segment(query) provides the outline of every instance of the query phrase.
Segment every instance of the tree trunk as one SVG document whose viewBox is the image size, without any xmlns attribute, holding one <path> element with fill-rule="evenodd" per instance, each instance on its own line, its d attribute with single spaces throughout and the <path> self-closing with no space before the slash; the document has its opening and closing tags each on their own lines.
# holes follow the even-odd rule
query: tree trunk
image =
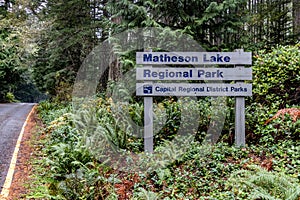
<svg viewBox="0 0 300 200">
<path fill-rule="evenodd" d="M 293 26 L 294 34 L 297 35 L 298 39 L 300 36 L 300 1 L 298 0 L 293 0 Z"/>
<path fill-rule="evenodd" d="M 110 54 L 109 69 L 108 80 L 117 81 L 121 76 L 121 68 L 120 70 L 121 65 L 119 61 L 119 59 L 113 50 L 112 48 Z M 120 17 L 116 17 L 111 19 L 112 22 L 117 24 L 121 24 L 122 20 L 122 18 Z"/>
<path fill-rule="evenodd" d="M 115 53 L 111 50 L 110 54 L 109 69 L 108 80 L 113 81 L 118 81 L 121 76 L 121 68 L 120 70 L 121 65 L 119 61 L 119 59 Z"/>
</svg>

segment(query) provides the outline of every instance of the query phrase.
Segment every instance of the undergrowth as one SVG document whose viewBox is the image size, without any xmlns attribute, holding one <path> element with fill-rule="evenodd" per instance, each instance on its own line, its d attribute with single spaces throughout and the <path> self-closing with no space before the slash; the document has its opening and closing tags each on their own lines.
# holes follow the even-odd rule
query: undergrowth
<svg viewBox="0 0 300 200">
<path fill-rule="evenodd" d="M 155 154 L 143 153 L 143 130 L 144 114 L 142 100 L 129 94 L 128 102 L 117 101 L 104 95 L 89 99 L 73 99 L 78 105 L 43 102 L 39 104 L 38 110 L 45 127 L 41 133 L 43 140 L 37 141 L 39 148 L 38 157 L 33 164 L 35 171 L 31 191 L 26 198 L 57 199 L 219 199 L 273 199 L 300 200 L 300 160 L 300 120 L 293 122 L 289 115 L 275 119 L 266 125 L 266 121 L 276 114 L 279 109 L 292 107 L 299 108 L 299 46 L 282 46 L 258 52 L 254 57 L 253 74 L 253 97 L 246 98 L 246 136 L 247 146 L 237 148 L 234 144 L 234 98 L 223 99 L 206 97 L 193 100 L 170 97 L 166 98 L 154 98 L 154 146 Z M 123 87 L 118 94 L 123 97 L 126 91 Z M 224 125 L 221 131 L 217 129 L 221 120 Z M 217 131 L 221 134 L 214 137 Z M 186 115 L 194 112 L 198 114 Z M 112 84 L 112 88 L 118 85 Z"/>
<path fill-rule="evenodd" d="M 204 144 L 194 139 L 186 150 L 183 144 L 180 148 L 179 143 L 184 144 L 185 136 L 175 144 L 167 138 L 161 140 L 162 144 L 156 146 L 156 150 L 163 152 L 157 157 L 141 152 L 143 140 L 130 133 L 138 128 L 117 119 L 113 111 L 115 104 L 98 98 L 93 104 L 80 111 L 80 115 L 72 113 L 71 106 L 55 106 L 48 102 L 41 103 L 39 107 L 40 116 L 44 121 L 45 127 L 41 133 L 46 137 L 39 142 L 40 148 L 40 157 L 34 162 L 36 186 L 26 198 L 63 199 L 296 199 L 300 197 L 299 189 L 300 149 L 299 141 L 288 135 L 285 139 L 277 138 L 269 132 L 257 132 L 255 137 L 259 139 L 255 143 L 239 148 L 229 144 L 221 140 L 216 145 Z M 139 105 L 135 104 L 127 108 L 132 112 L 130 116 L 137 122 L 141 122 L 141 110 Z M 272 122 L 266 129 L 270 129 L 280 133 L 276 127 L 281 118 Z M 115 151 L 114 148 L 102 148 L 108 145 L 120 147 L 118 159 L 112 156 Z M 126 159 L 127 165 L 132 162 L 131 170 L 121 168 Z M 133 167 L 146 165 L 144 172 Z M 141 157 L 136 161 L 136 157 L 128 152 L 134 152 Z M 174 124 L 167 128 L 174 131 Z M 168 148 L 163 147 L 164 142 Z M 285 119 L 284 125 L 289 119 Z M 261 178 L 266 176 L 267 180 Z M 262 126 L 258 123 L 257 127 Z"/>
</svg>

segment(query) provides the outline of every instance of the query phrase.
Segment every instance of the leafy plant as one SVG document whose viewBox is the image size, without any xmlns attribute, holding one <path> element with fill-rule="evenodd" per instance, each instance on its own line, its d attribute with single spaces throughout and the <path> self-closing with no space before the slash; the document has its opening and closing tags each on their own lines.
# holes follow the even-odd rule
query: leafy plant
<svg viewBox="0 0 300 200">
<path fill-rule="evenodd" d="M 291 195 L 275 188 L 281 185 L 297 189 L 297 179 L 299 172 L 299 142 L 297 136 L 298 124 L 292 123 L 287 115 L 284 121 L 278 119 L 271 122 L 267 127 L 263 124 L 275 112 L 278 104 L 275 103 L 268 107 L 260 103 L 253 103 L 247 108 L 248 130 L 253 129 L 251 138 L 258 139 L 247 146 L 239 148 L 220 141 L 214 145 L 202 141 L 214 115 L 230 117 L 232 108 L 221 110 L 216 108 L 233 103 L 230 98 L 227 102 L 220 100 L 214 102 L 207 98 L 196 101 L 189 101 L 170 99 L 155 99 L 156 103 L 154 110 L 156 123 L 164 122 L 162 127 L 157 136 L 156 154 L 143 153 L 143 140 L 135 135 L 140 133 L 143 122 L 143 104 L 130 98 L 130 103 L 116 102 L 112 99 L 101 96 L 80 104 L 76 111 L 71 112 L 71 106 L 47 102 L 42 102 L 38 108 L 40 115 L 44 120 L 46 127 L 43 132 L 46 136 L 42 153 L 44 157 L 38 165 L 48 169 L 39 172 L 43 187 L 37 187 L 36 193 L 31 196 L 61 199 L 94 199 L 109 198 L 113 199 L 125 197 L 136 199 L 226 199 L 267 198 L 276 193 L 283 198 Z M 200 110 L 199 115 L 192 119 L 184 119 L 184 113 L 192 110 Z M 246 168 L 252 165 L 259 165 L 275 171 L 267 172 Z M 262 177 L 266 174 L 275 182 L 267 185 L 265 180 L 255 181 L 257 177 Z M 230 130 L 231 117 L 225 122 L 225 132 Z M 198 130 L 190 129 L 192 121 L 199 126 Z M 178 134 L 178 127 L 183 127 L 187 134 Z M 135 176 L 128 172 L 128 168 L 139 171 Z M 252 184 L 242 185 L 245 181 L 253 180 Z M 139 154 L 138 158 L 132 155 L 132 151 Z M 235 182 L 241 184 L 237 191 Z M 286 179 L 274 179 L 280 175 Z M 285 180 L 292 185 L 285 185 Z M 247 172 L 238 172 L 242 169 Z M 143 167 L 147 170 L 139 170 Z M 124 166 L 125 161 L 128 166 Z"/>
<path fill-rule="evenodd" d="M 278 46 L 271 49 L 271 51 L 263 50 L 259 51 L 255 57 L 255 61 L 253 67 L 253 93 L 254 101 L 261 104 L 270 106 L 274 102 L 278 104 L 282 108 L 286 106 L 286 104 L 290 105 L 299 103 L 299 87 L 300 77 L 299 73 L 300 69 L 300 61 L 299 44 L 294 46 Z"/>
<path fill-rule="evenodd" d="M 0 15 L 0 102 L 10 101 L 14 100 L 13 96 L 11 95 L 15 90 L 17 88 L 18 84 L 22 82 L 22 74 L 25 68 L 22 61 L 22 57 L 24 52 L 24 50 L 20 44 L 21 40 L 21 34 L 13 28 L 11 26 L 13 20 L 8 18 L 2 19 Z"/>
<path fill-rule="evenodd" d="M 269 172 L 257 166 L 248 166 L 249 170 L 240 170 L 233 173 L 230 178 L 226 184 L 228 188 L 237 196 L 241 195 L 248 199 L 269 199 L 267 200 L 282 199 L 295 200 L 299 199 L 300 195 L 300 185 L 298 180 L 294 178 L 288 176 L 283 173 L 275 173 Z"/>
<path fill-rule="evenodd" d="M 158 194 L 154 192 L 145 190 L 144 188 L 138 188 L 137 192 L 134 193 L 134 195 L 133 199 L 136 200 L 158 200 L 160 199 Z"/>
<path fill-rule="evenodd" d="M 18 102 L 15 98 L 14 94 L 10 92 L 9 91 L 6 95 L 6 100 L 9 102 Z"/>
<path fill-rule="evenodd" d="M 267 120 L 275 115 L 278 110 L 279 104 L 278 102 L 274 102 L 269 106 L 254 102 L 250 105 L 246 107 L 246 118 L 247 118 L 246 122 L 247 138 L 250 143 L 254 144 L 269 145 L 269 143 L 280 142 L 291 139 L 295 140 L 299 140 L 299 120 L 295 122 L 290 118 L 292 117 L 287 114 L 283 117 L 284 118 L 280 117 L 274 120 L 267 124 L 265 124 Z"/>
</svg>

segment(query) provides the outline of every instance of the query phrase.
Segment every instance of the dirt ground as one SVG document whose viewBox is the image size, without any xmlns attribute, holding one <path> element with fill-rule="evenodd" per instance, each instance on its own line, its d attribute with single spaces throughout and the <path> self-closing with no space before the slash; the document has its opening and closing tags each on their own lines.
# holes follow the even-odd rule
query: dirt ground
<svg viewBox="0 0 300 200">
<path fill-rule="evenodd" d="M 37 130 L 38 118 L 36 113 L 36 109 L 31 115 L 26 126 L 18 155 L 17 163 L 14 174 L 13 181 L 11 186 L 9 195 L 8 200 L 13 200 L 26 199 L 25 196 L 28 191 L 27 190 L 25 186 L 30 180 L 29 179 L 32 170 L 32 166 L 30 164 L 30 159 L 32 159 L 34 150 L 34 147 L 32 146 L 30 141 L 34 138 L 33 133 Z"/>
</svg>

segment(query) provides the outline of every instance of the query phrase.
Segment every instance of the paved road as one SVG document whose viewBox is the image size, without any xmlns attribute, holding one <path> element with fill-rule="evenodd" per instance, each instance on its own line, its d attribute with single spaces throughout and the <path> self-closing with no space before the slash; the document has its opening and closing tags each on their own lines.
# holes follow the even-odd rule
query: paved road
<svg viewBox="0 0 300 200">
<path fill-rule="evenodd" d="M 34 104 L 20 103 L 15 103 L 11 104 L 0 104 L 0 192 L 5 181 L 6 176 L 14 149 L 20 132 L 25 121 Z"/>
</svg>

